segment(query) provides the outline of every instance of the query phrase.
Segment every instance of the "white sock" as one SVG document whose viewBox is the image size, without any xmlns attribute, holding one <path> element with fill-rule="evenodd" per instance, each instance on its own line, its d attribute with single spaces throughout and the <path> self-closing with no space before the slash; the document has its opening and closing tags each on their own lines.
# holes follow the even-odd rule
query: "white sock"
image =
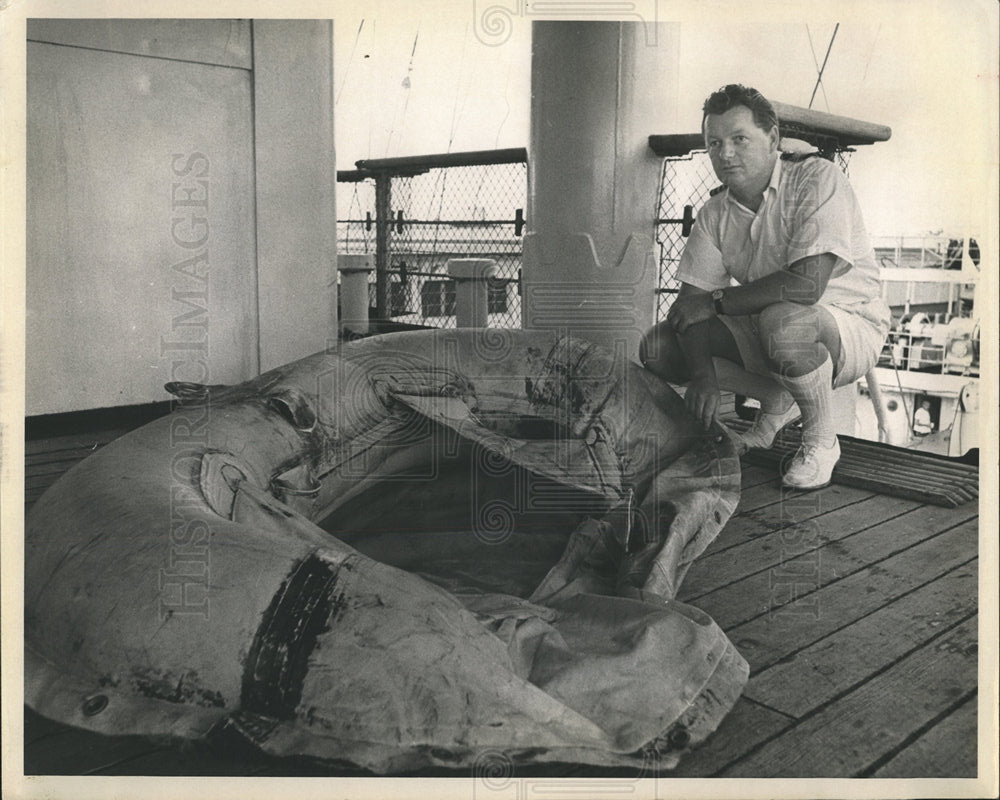
<svg viewBox="0 0 1000 800">
<path fill-rule="evenodd" d="M 760 402 L 762 410 L 767 413 L 784 413 L 793 401 L 792 395 L 777 381 L 769 376 L 752 373 L 726 358 L 714 357 L 713 362 L 719 387 L 724 390 L 754 398 Z"/>
<path fill-rule="evenodd" d="M 785 387 L 798 404 L 802 417 L 802 443 L 830 447 L 834 445 L 835 435 L 834 421 L 832 417 L 832 380 L 833 368 L 832 359 L 828 356 L 818 368 L 802 376 L 792 377 L 772 373 L 775 380 Z"/>
</svg>

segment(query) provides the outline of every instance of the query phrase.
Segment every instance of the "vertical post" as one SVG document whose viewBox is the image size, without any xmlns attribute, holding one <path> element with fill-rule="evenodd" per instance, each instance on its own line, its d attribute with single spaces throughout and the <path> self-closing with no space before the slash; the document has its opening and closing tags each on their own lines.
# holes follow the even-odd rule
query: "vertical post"
<svg viewBox="0 0 1000 800">
<path fill-rule="evenodd" d="M 491 259 L 463 258 L 465 259 L 450 259 L 447 264 L 448 275 L 456 282 L 456 326 L 460 328 L 479 327 L 488 327 L 488 280 L 497 274 L 497 263 Z"/>
<path fill-rule="evenodd" d="M 366 334 L 369 330 L 369 304 L 368 277 L 372 269 L 372 258 L 370 254 L 340 254 L 338 258 L 338 269 L 341 275 L 340 294 L 341 311 L 340 332 L 342 336 L 348 331 L 359 334 Z"/>
<path fill-rule="evenodd" d="M 654 237 L 660 162 L 648 147 L 648 132 L 657 115 L 673 111 L 677 100 L 668 77 L 678 45 L 676 30 L 654 22 L 541 21 L 532 23 L 531 104 L 528 227 L 524 240 L 522 312 L 524 329 L 556 330 L 614 347 L 623 345 L 628 355 L 636 357 L 641 336 L 652 324 L 655 316 L 656 256 Z"/>
<path fill-rule="evenodd" d="M 386 320 L 390 317 L 389 298 L 389 282 L 391 219 L 391 174 L 385 171 L 378 171 L 375 176 L 376 232 L 375 262 L 376 278 L 376 317 L 380 320 Z"/>
</svg>

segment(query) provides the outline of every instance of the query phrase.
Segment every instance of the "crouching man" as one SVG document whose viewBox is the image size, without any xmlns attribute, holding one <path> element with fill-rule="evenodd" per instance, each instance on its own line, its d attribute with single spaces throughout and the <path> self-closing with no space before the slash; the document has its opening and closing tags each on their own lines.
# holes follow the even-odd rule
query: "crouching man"
<svg viewBox="0 0 1000 800">
<path fill-rule="evenodd" d="M 673 383 L 686 384 L 685 404 L 707 429 L 718 412 L 721 388 L 758 399 L 761 408 L 751 428 L 738 439 L 743 448 L 770 448 L 779 429 L 801 416 L 803 442 L 782 479 L 785 486 L 812 490 L 827 485 L 841 453 L 831 413 L 832 389 L 855 381 L 874 366 L 889 328 L 890 312 L 880 296 L 879 271 L 854 193 L 839 167 L 820 157 L 785 159 L 780 157 L 778 121 L 773 107 L 757 90 L 730 84 L 709 97 L 704 104 L 702 129 L 713 169 L 726 189 L 714 194 L 700 210 L 676 272 L 682 287 L 666 318 L 646 334 L 640 346 L 640 358 L 649 370 Z"/>
</svg>

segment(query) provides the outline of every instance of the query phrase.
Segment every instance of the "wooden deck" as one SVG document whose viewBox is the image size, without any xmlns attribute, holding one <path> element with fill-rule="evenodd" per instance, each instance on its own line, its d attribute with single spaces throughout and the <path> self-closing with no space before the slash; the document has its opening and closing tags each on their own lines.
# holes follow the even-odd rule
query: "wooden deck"
<svg viewBox="0 0 1000 800">
<path fill-rule="evenodd" d="M 744 463 L 742 498 L 737 513 L 688 574 L 680 598 L 713 616 L 751 665 L 751 677 L 743 695 L 716 733 L 667 777 L 977 777 L 977 588 L 978 507 L 973 503 L 948 509 L 837 485 L 810 494 L 786 495 L 772 470 Z M 190 743 L 181 746 L 137 737 L 105 737 L 55 724 L 25 709 L 25 774 L 307 776 L 351 774 L 313 765 L 256 756 L 214 753 Z M 113 436 L 105 432 L 54 437 L 27 443 L 26 506 L 66 467 Z M 594 777 L 613 774 L 569 766 L 530 770 L 532 775 Z"/>
</svg>

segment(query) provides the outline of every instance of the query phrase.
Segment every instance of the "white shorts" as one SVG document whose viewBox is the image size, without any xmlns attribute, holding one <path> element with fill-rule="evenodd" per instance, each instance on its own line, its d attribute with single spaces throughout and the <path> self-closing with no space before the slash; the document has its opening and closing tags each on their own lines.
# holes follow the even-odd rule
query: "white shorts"
<svg viewBox="0 0 1000 800">
<path fill-rule="evenodd" d="M 888 326 L 878 326 L 866 318 L 833 305 L 823 305 L 836 322 L 841 342 L 840 356 L 833 373 L 833 388 L 844 386 L 861 378 L 876 364 L 888 332 Z M 754 374 L 770 376 L 772 372 L 761 346 L 757 315 L 733 316 L 724 315 L 719 318 L 728 328 L 734 339 L 746 370 Z"/>
</svg>

